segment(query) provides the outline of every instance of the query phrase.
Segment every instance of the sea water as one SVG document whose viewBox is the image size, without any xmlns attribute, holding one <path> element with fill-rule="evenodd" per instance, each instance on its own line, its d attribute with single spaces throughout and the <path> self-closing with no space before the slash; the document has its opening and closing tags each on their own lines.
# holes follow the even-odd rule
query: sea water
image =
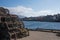
<svg viewBox="0 0 60 40">
<path fill-rule="evenodd" d="M 25 26 L 25 28 L 32 29 L 39 28 L 50 29 L 60 29 L 60 22 L 46 22 L 34 21 L 23 21 L 23 22 Z"/>
</svg>

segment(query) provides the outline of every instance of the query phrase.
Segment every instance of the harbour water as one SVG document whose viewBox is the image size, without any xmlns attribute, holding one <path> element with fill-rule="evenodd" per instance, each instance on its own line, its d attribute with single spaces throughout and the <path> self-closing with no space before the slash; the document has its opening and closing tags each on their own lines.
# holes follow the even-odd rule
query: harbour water
<svg viewBox="0 0 60 40">
<path fill-rule="evenodd" d="M 23 21 L 25 26 L 25 28 L 32 29 L 39 28 L 50 29 L 56 29 L 60 30 L 60 22 L 46 22 L 34 21 Z"/>
</svg>

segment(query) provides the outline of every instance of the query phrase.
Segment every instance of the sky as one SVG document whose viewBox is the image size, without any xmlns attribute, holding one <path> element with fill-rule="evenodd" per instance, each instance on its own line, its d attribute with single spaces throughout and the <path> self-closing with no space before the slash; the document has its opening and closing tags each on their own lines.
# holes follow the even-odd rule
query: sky
<svg viewBox="0 0 60 40">
<path fill-rule="evenodd" d="M 30 17 L 33 16 L 31 17 L 39 16 L 52 15 L 59 13 L 60 13 L 60 0 L 0 0 L 0 6 L 5 8 L 9 9 L 11 14 L 22 15 L 23 16 Z"/>
</svg>

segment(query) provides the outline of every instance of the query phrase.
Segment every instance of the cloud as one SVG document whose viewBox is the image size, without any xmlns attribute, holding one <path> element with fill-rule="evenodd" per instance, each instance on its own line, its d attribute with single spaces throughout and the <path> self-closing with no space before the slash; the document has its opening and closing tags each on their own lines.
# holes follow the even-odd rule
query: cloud
<svg viewBox="0 0 60 40">
<path fill-rule="evenodd" d="M 18 15 L 22 15 L 27 17 L 34 16 L 39 16 L 48 15 L 52 15 L 57 13 L 57 11 L 53 10 L 46 10 L 34 11 L 34 9 L 22 6 L 17 6 L 15 7 L 5 7 L 8 8 L 10 11 L 10 13 Z"/>
<path fill-rule="evenodd" d="M 33 13 L 33 9 L 31 8 L 29 8 L 21 6 L 16 6 L 18 7 L 5 7 L 8 8 L 10 11 L 10 13 L 20 15 L 29 16 Z"/>
</svg>

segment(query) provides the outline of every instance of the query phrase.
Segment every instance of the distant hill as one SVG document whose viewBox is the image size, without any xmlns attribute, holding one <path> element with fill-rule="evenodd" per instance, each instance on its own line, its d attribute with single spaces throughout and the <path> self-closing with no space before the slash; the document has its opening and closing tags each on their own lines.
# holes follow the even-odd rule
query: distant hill
<svg viewBox="0 0 60 40">
<path fill-rule="evenodd" d="M 41 21 L 45 22 L 43 21 L 48 22 L 60 22 L 60 14 L 57 14 L 53 15 L 48 15 L 44 16 L 32 17 L 26 17 L 21 20 L 28 21 Z"/>
<path fill-rule="evenodd" d="M 25 16 L 19 15 L 17 16 L 20 18 L 25 18 Z"/>
</svg>

